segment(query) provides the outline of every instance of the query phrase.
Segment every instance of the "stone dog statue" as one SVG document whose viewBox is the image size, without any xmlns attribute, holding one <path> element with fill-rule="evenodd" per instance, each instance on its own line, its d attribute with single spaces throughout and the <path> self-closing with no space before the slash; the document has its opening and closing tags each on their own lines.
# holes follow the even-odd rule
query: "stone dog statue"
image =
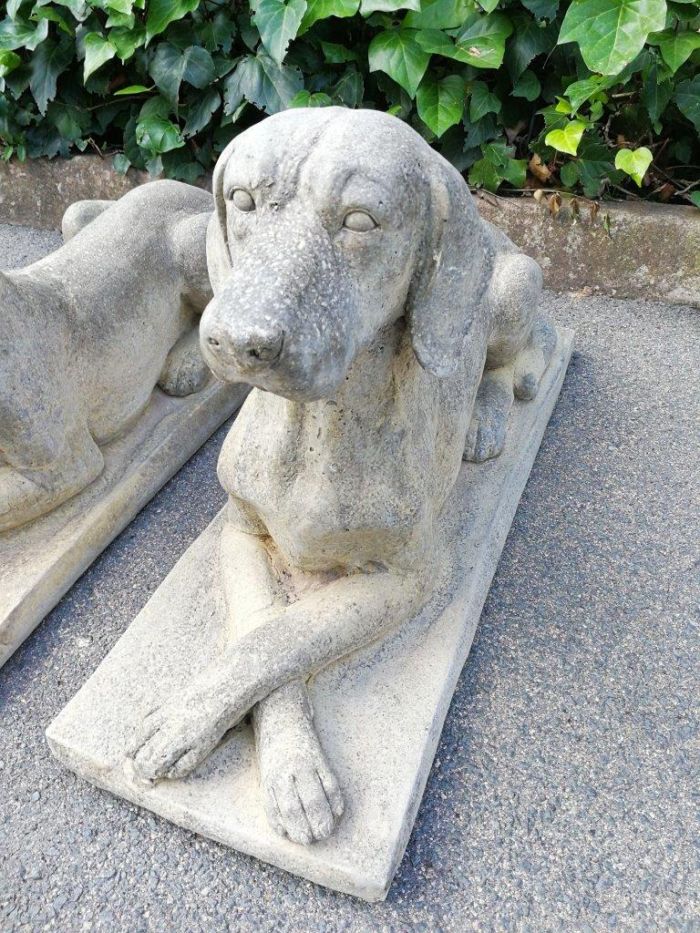
<svg viewBox="0 0 700 933">
<path fill-rule="evenodd" d="M 210 375 L 198 348 L 197 318 L 211 297 L 206 261 L 206 228 L 212 212 L 212 196 L 193 187 L 172 181 L 159 181 L 138 188 L 115 203 L 106 201 L 80 202 L 69 209 L 64 218 L 65 244 L 51 255 L 23 269 L 0 274 L 0 532 L 15 528 L 49 511 L 82 490 L 101 474 L 104 464 L 100 446 L 124 432 L 144 409 L 157 382 L 169 395 L 187 395 L 202 387 Z"/>
<path fill-rule="evenodd" d="M 237 136 L 221 156 L 213 176 L 216 211 L 208 235 L 208 256 L 215 297 L 203 315 L 200 332 L 205 358 L 220 380 L 250 382 L 254 387 L 225 442 L 219 461 L 219 478 L 230 498 L 219 554 L 231 633 L 214 665 L 147 718 L 132 756 L 135 775 L 146 780 L 183 777 L 201 763 L 231 727 L 252 710 L 264 802 L 272 827 L 295 842 L 308 844 L 331 834 L 343 810 L 343 796 L 314 730 L 307 682 L 314 673 L 414 617 L 429 598 L 446 561 L 439 528 L 464 456 L 479 461 L 500 453 L 513 398 L 532 399 L 556 344 L 556 330 L 536 309 L 542 280 L 537 265 L 479 217 L 464 179 L 409 126 L 380 112 L 330 108 L 286 111 Z"/>
</svg>

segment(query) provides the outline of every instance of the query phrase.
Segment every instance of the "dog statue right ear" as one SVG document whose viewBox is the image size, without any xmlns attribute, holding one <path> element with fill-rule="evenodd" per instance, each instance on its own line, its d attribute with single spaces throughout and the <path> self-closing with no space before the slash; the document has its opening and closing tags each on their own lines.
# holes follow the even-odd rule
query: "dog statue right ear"
<svg viewBox="0 0 700 933">
<path fill-rule="evenodd" d="M 467 336 L 483 312 L 483 298 L 488 282 L 488 260 L 482 222 L 466 183 L 454 167 L 436 152 L 431 152 L 429 169 L 430 187 L 429 221 L 421 258 L 409 297 L 407 316 L 414 351 L 423 368 L 434 375 L 441 377 L 453 375 L 461 365 Z"/>
<path fill-rule="evenodd" d="M 234 138 L 222 152 L 214 168 L 213 179 L 214 212 L 209 222 L 206 241 L 208 271 L 212 288 L 215 294 L 219 292 L 232 270 L 231 258 L 228 241 L 226 206 L 223 187 L 226 166 L 234 151 L 236 141 Z"/>
</svg>

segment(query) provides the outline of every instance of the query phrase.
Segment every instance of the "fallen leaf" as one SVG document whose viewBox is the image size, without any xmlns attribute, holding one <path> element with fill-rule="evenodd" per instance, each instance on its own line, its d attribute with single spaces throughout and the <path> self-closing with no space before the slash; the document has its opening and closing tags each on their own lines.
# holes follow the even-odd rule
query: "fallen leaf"
<svg viewBox="0 0 700 933">
<path fill-rule="evenodd" d="M 528 164 L 530 170 L 534 176 L 542 182 L 548 181 L 551 177 L 551 171 L 542 161 L 539 155 L 535 153 L 531 158 Z"/>
</svg>

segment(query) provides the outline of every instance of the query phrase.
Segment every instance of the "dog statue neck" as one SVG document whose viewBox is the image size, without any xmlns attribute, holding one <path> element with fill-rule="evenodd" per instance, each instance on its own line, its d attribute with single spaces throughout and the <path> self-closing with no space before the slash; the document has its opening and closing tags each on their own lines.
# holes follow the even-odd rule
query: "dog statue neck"
<svg viewBox="0 0 700 933">
<path fill-rule="evenodd" d="M 386 556 L 405 547 L 405 516 L 417 514 L 419 501 L 426 499 L 422 477 L 430 474 L 435 445 L 435 392 L 440 380 L 424 372 L 416 358 L 403 319 L 379 333 L 376 340 L 359 352 L 340 388 L 330 399 L 301 403 L 253 389 L 225 441 L 219 461 L 219 479 L 236 504 L 251 518 L 251 528 L 267 529 L 293 565 L 322 569 L 325 558 L 337 565 L 338 558 L 329 542 L 338 540 L 369 525 L 390 530 L 392 541 L 384 540 Z M 355 542 L 358 564 L 376 557 L 365 554 L 359 537 Z M 383 463 L 380 488 L 375 482 Z"/>
</svg>

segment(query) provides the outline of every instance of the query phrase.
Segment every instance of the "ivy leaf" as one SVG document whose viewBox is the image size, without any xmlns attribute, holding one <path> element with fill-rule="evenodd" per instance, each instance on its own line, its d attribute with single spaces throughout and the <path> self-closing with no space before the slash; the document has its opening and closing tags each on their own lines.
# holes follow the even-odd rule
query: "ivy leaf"
<svg viewBox="0 0 700 933">
<path fill-rule="evenodd" d="M 91 11 L 85 0 L 54 0 L 54 3 L 67 8 L 78 22 L 82 22 L 87 18 Z"/>
<path fill-rule="evenodd" d="M 31 59 L 30 66 L 30 88 L 41 114 L 45 114 L 49 102 L 55 98 L 57 89 L 57 77 L 64 72 L 73 59 L 74 48 L 72 40 L 63 37 L 58 43 L 50 38 L 40 44 Z"/>
<path fill-rule="evenodd" d="M 489 12 L 493 12 L 499 4 L 500 0 L 478 0 L 479 5 L 484 11 Z"/>
<path fill-rule="evenodd" d="M 457 46 L 461 49 L 465 49 L 468 57 L 464 60 L 476 67 L 491 68 L 498 68 L 502 64 L 505 48 L 505 41 L 513 31 L 513 26 L 509 18 L 502 13 L 476 14 L 469 17 L 455 37 Z"/>
<path fill-rule="evenodd" d="M 686 80 L 678 84 L 675 94 L 675 101 L 679 109 L 684 116 L 693 123 L 699 134 L 700 132 L 700 74 L 696 74 L 692 79 Z"/>
<path fill-rule="evenodd" d="M 304 34 L 315 22 L 332 17 L 343 18 L 353 17 L 358 11 L 360 6 L 360 0 L 307 0 L 307 8 L 297 35 Z"/>
<path fill-rule="evenodd" d="M 124 29 L 112 29 L 109 33 L 109 41 L 113 45 L 120 60 L 124 62 L 132 57 L 137 49 L 145 43 L 146 39 L 146 30 L 142 25 L 130 30 Z"/>
<path fill-rule="evenodd" d="M 143 85 L 130 85 L 115 91 L 114 96 L 130 96 L 152 91 L 153 87 L 150 88 Z"/>
<path fill-rule="evenodd" d="M 671 81 L 662 81 L 658 73 L 658 69 L 655 64 L 649 71 L 642 88 L 641 99 L 657 132 L 659 132 L 660 127 L 657 129 L 659 119 L 665 110 L 673 94 L 673 85 Z"/>
<path fill-rule="evenodd" d="M 562 165 L 559 171 L 560 182 L 568 189 L 572 189 L 579 179 L 579 165 L 574 161 L 569 161 Z"/>
<path fill-rule="evenodd" d="M 653 161 L 653 157 L 651 151 L 645 147 L 641 147 L 634 150 L 628 149 L 622 149 L 617 152 L 615 160 L 615 167 L 631 177 L 636 183 L 638 187 L 641 187 L 647 170 Z"/>
<path fill-rule="evenodd" d="M 272 114 L 287 108 L 295 96 L 303 88 L 303 79 L 300 70 L 284 65 L 278 65 L 274 60 L 264 53 L 244 57 L 224 82 L 225 94 L 225 102 L 224 109 L 227 114 L 233 113 L 238 107 L 242 100 L 246 100 L 258 108 Z"/>
<path fill-rule="evenodd" d="M 523 6 L 526 8 L 538 19 L 552 20 L 556 16 L 559 5 L 559 0 L 521 0 Z"/>
<path fill-rule="evenodd" d="M 616 75 L 635 58 L 642 48 L 649 33 L 663 30 L 666 18 L 666 0 L 572 0 L 563 21 L 558 43 L 577 42 L 585 63 L 591 71 L 607 75 Z"/>
<path fill-rule="evenodd" d="M 518 97 L 523 98 L 531 102 L 535 100 L 540 96 L 541 90 L 541 85 L 539 80 L 535 73 L 529 69 L 526 69 L 515 82 L 511 94 L 514 97 Z"/>
<path fill-rule="evenodd" d="M 52 7 L 41 6 L 32 11 L 31 18 L 34 22 L 44 19 L 57 23 L 61 31 L 72 37 L 74 33 L 73 26 L 68 22 L 64 16 Z"/>
<path fill-rule="evenodd" d="M 602 76 L 595 75 L 590 78 L 584 79 L 571 83 L 566 89 L 564 93 L 570 104 L 572 113 L 576 111 L 589 99 L 610 86 L 611 81 Z"/>
<path fill-rule="evenodd" d="M 269 55 L 279 64 L 284 60 L 289 43 L 297 36 L 303 18 L 307 8 L 306 0 L 262 0 L 258 0 L 253 18 L 255 24 L 260 34 L 262 43 Z"/>
<path fill-rule="evenodd" d="M 135 134 L 137 143 L 140 148 L 146 151 L 152 160 L 164 153 L 186 145 L 178 127 L 168 119 L 168 103 L 162 98 L 156 98 L 146 102 L 142 108 L 137 122 Z"/>
<path fill-rule="evenodd" d="M 404 27 L 423 29 L 451 29 L 461 27 L 465 21 L 473 12 L 474 8 L 472 0 L 429 0 L 420 4 L 420 9 L 416 12 L 409 12 L 403 20 Z"/>
<path fill-rule="evenodd" d="M 438 81 L 431 76 L 426 76 L 421 83 L 416 94 L 417 111 L 420 117 L 436 136 L 440 137 L 451 127 L 460 122 L 464 111 L 465 99 L 465 87 L 463 79 L 457 75 L 450 75 Z"/>
<path fill-rule="evenodd" d="M 26 0 L 7 0 L 6 7 L 6 12 L 10 19 L 15 20 L 20 8 L 25 1 Z"/>
<path fill-rule="evenodd" d="M 312 93 L 307 90 L 302 90 L 296 94 L 288 106 L 291 108 L 320 107 L 331 106 L 333 103 L 332 99 L 327 93 Z"/>
<path fill-rule="evenodd" d="M 481 81 L 474 81 L 471 86 L 471 90 L 469 112 L 469 119 L 471 123 L 475 123 L 488 113 L 499 113 L 501 109 L 501 101 L 495 94 L 491 92 L 487 85 Z"/>
<path fill-rule="evenodd" d="M 499 68 L 502 62 L 505 50 L 505 41 L 512 30 L 511 21 L 500 13 L 493 14 L 478 14 L 472 15 L 453 41 L 445 32 L 433 29 L 420 30 L 416 35 L 416 41 L 425 51 L 441 55 L 480 68 Z"/>
<path fill-rule="evenodd" d="M 359 55 L 357 51 L 348 48 L 341 44 L 326 42 L 321 40 L 320 45 L 323 52 L 325 61 L 331 64 L 338 64 L 359 61 Z"/>
<path fill-rule="evenodd" d="M 513 36 L 509 43 L 505 59 L 511 77 L 514 82 L 538 55 L 548 52 L 556 46 L 556 29 L 554 25 L 545 26 L 537 23 L 532 17 L 525 14 L 515 14 L 513 18 Z"/>
<path fill-rule="evenodd" d="M 90 32 L 84 38 L 85 56 L 83 74 L 83 80 L 87 81 L 90 76 L 104 64 L 116 55 L 116 50 L 110 41 L 99 33 L 95 32 Z"/>
<path fill-rule="evenodd" d="M 610 151 L 600 137 L 586 135 L 582 138 L 578 151 L 578 158 L 576 162 L 579 172 L 579 179 L 586 197 L 595 198 L 599 196 L 608 182 L 618 183 L 623 178 L 621 170 L 615 169 Z"/>
<path fill-rule="evenodd" d="M 211 52 L 221 49 L 225 53 L 230 52 L 236 32 L 236 25 L 225 10 L 219 10 L 210 20 L 206 20 L 198 27 L 197 34 L 202 44 Z"/>
<path fill-rule="evenodd" d="M 700 208 L 700 191 L 696 190 L 691 192 L 689 196 L 693 204 L 698 208 Z"/>
<path fill-rule="evenodd" d="M 221 103 L 221 96 L 218 90 L 214 87 L 209 87 L 204 94 L 198 95 L 194 103 L 188 108 L 187 113 L 186 122 L 183 131 L 183 136 L 187 138 L 195 135 L 202 130 L 210 123 L 212 115 L 219 107 Z"/>
<path fill-rule="evenodd" d="M 545 137 L 545 144 L 560 152 L 572 155 L 576 155 L 581 138 L 587 125 L 578 120 L 571 120 L 561 129 L 555 129 L 550 131 Z"/>
<path fill-rule="evenodd" d="M 353 108 L 359 107 L 362 101 L 364 93 L 364 81 L 361 73 L 356 70 L 352 69 L 346 72 L 335 85 L 333 89 L 333 95 L 336 100 L 348 107 Z"/>
<path fill-rule="evenodd" d="M 150 66 L 149 72 L 155 83 L 164 96 L 171 104 L 176 105 L 178 100 L 180 85 L 184 81 L 200 89 L 207 87 L 215 78 L 215 66 L 210 53 L 202 47 L 192 46 L 182 51 L 170 43 L 162 42 L 158 46 Z"/>
<path fill-rule="evenodd" d="M 183 18 L 186 14 L 191 12 L 199 6 L 200 0 L 149 0 L 148 4 L 146 21 L 147 41 L 164 31 L 170 23 Z"/>
<path fill-rule="evenodd" d="M 481 146 L 482 158 L 476 161 L 469 171 L 468 179 L 471 184 L 495 192 L 503 181 L 507 181 L 515 187 L 521 187 L 525 184 L 527 161 L 512 158 L 514 149 L 501 142 L 493 142 Z"/>
<path fill-rule="evenodd" d="M 113 156 L 112 163 L 115 170 L 118 174 L 125 175 L 131 166 L 131 163 L 124 153 L 117 153 Z"/>
<path fill-rule="evenodd" d="M 4 78 L 8 74 L 20 65 L 21 65 L 22 61 L 19 55 L 12 51 L 6 50 L 0 50 L 0 78 Z"/>
<path fill-rule="evenodd" d="M 23 48 L 29 51 L 33 51 L 48 37 L 48 21 L 44 19 L 40 20 L 35 27 L 22 21 L 14 21 L 7 19 L 0 23 L 0 50 L 12 50 Z"/>
<path fill-rule="evenodd" d="M 648 40 L 649 44 L 657 45 L 664 60 L 673 74 L 685 63 L 695 49 L 700 48 L 700 33 L 689 30 L 679 31 L 669 29 L 651 36 Z"/>
<path fill-rule="evenodd" d="M 412 99 L 415 97 L 417 89 L 427 69 L 430 56 L 416 41 L 416 36 L 421 35 L 414 30 L 402 28 L 384 31 L 375 36 L 369 46 L 368 54 L 370 72 L 381 71 L 387 74 L 407 92 Z"/>
<path fill-rule="evenodd" d="M 419 11 L 421 7 L 421 0 L 361 0 L 360 9 L 361 16 L 367 17 L 376 12 L 394 12 L 400 9 L 408 9 L 414 11 Z"/>
</svg>

